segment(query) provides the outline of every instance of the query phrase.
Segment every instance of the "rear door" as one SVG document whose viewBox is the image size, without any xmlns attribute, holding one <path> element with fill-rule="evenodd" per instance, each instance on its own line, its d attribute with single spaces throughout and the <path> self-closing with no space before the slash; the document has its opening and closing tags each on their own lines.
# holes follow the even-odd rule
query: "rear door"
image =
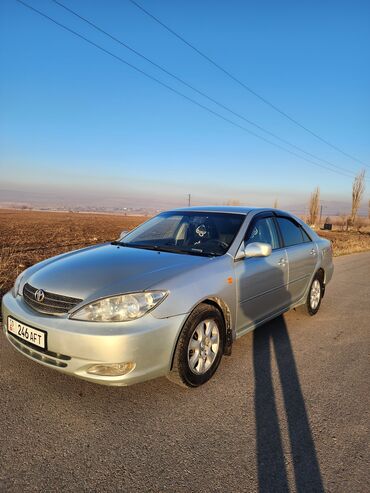
<svg viewBox="0 0 370 493">
<path fill-rule="evenodd" d="M 243 242 L 244 246 L 253 242 L 271 243 L 272 251 L 269 257 L 246 258 L 235 261 L 234 265 L 237 288 L 238 307 L 237 316 L 237 331 L 239 335 L 256 322 L 261 321 L 288 306 L 290 301 L 287 289 L 288 279 L 288 265 L 286 252 L 281 243 L 273 214 L 263 213 L 256 216 L 248 228 Z"/>
<path fill-rule="evenodd" d="M 289 283 L 288 288 L 292 304 L 302 298 L 304 294 L 315 268 L 317 261 L 317 249 L 316 245 L 311 239 L 299 223 L 289 216 L 279 216 L 276 219 L 287 253 L 289 266 Z"/>
</svg>

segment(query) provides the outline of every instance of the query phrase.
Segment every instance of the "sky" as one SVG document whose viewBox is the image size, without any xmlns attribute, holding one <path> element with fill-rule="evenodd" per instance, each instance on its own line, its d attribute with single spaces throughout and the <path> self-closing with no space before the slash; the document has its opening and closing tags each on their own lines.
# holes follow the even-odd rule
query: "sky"
<svg viewBox="0 0 370 493">
<path fill-rule="evenodd" d="M 271 205 L 277 197 L 280 206 L 302 207 L 316 186 L 320 186 L 323 202 L 335 204 L 350 203 L 352 177 L 364 166 L 329 147 L 282 116 L 213 66 L 127 0 L 60 0 L 67 6 L 226 107 L 310 153 L 347 170 L 346 176 L 309 163 L 261 140 L 185 99 L 13 0 L 0 0 L 0 190 L 16 200 L 26 200 L 31 196 L 58 197 L 63 201 L 125 204 L 138 203 L 162 207 L 187 204 L 187 194 L 191 192 L 193 203 L 222 203 L 233 199 L 249 205 Z M 142 6 L 249 87 L 323 138 L 370 166 L 370 1 L 323 1 L 159 0 L 137 0 Z M 154 77 L 223 116 L 303 156 L 307 156 L 257 129 L 191 90 L 49 0 L 24 0 L 29 4 Z"/>
</svg>

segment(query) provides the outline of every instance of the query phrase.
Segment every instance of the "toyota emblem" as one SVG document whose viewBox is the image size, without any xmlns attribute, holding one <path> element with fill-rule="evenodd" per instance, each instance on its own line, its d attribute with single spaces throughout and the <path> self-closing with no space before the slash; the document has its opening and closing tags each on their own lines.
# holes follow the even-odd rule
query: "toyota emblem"
<svg viewBox="0 0 370 493">
<path fill-rule="evenodd" d="M 37 289 L 39 290 L 36 290 L 35 294 L 34 294 L 36 301 L 40 302 L 40 303 L 44 301 L 45 298 L 45 294 L 43 290 L 41 289 Z"/>
</svg>

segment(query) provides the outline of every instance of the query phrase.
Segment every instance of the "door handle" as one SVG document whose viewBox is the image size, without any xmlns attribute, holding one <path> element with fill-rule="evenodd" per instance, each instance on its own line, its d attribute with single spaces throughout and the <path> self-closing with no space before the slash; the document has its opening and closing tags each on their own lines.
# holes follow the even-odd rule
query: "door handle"
<svg viewBox="0 0 370 493">
<path fill-rule="evenodd" d="M 311 255 L 316 256 L 317 253 L 315 249 L 311 249 L 310 254 Z"/>
<path fill-rule="evenodd" d="M 281 258 L 278 263 L 278 265 L 283 266 L 281 267 L 285 267 L 285 266 L 287 262 L 285 258 Z"/>
</svg>

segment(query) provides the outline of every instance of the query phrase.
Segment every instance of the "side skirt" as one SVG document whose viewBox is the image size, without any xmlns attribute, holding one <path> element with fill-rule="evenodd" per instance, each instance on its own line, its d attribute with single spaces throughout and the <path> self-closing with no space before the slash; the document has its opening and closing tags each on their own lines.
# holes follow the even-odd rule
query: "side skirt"
<svg viewBox="0 0 370 493">
<path fill-rule="evenodd" d="M 300 300 L 279 311 L 274 313 L 271 315 L 257 322 L 253 322 L 240 330 L 236 334 L 236 339 L 238 339 L 248 333 L 254 330 L 258 327 L 279 316 L 305 303 L 306 301 L 306 293 Z"/>
</svg>

